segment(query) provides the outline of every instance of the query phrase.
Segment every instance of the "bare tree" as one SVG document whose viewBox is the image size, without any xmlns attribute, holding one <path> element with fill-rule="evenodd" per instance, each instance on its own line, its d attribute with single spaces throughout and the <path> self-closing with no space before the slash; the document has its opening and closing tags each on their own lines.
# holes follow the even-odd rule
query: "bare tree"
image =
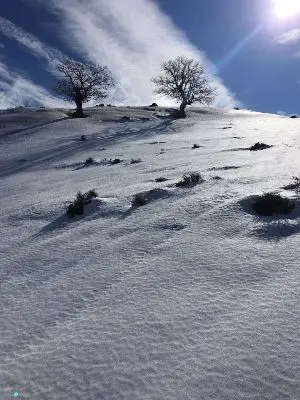
<svg viewBox="0 0 300 400">
<path fill-rule="evenodd" d="M 185 110 L 186 106 L 195 103 L 210 104 L 215 97 L 215 88 L 212 87 L 208 78 L 206 77 L 204 68 L 198 61 L 184 57 L 178 57 L 175 59 L 164 62 L 161 66 L 163 74 L 151 80 L 156 84 L 155 94 L 164 95 L 181 102 L 179 113 L 179 118 L 186 118 Z"/>
<path fill-rule="evenodd" d="M 75 101 L 76 105 L 76 112 L 74 113 L 74 117 L 84 117 L 82 107 L 83 103 L 91 99 L 99 99 L 107 97 L 109 89 L 111 89 L 115 84 L 110 71 L 106 66 L 101 66 L 90 64 L 85 64 L 67 59 L 58 64 L 57 69 L 61 76 L 58 80 L 56 87 L 56 92 L 66 99 L 69 100 Z"/>
</svg>

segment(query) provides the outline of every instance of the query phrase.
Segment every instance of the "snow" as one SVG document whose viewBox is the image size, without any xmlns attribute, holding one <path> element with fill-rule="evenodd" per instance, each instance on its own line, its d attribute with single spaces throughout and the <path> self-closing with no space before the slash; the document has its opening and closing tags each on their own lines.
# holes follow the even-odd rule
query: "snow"
<svg viewBox="0 0 300 400">
<path fill-rule="evenodd" d="M 13 391 L 19 390 L 23 397 L 30 400 L 93 399 L 119 400 L 124 399 L 279 400 L 300 398 L 299 270 L 299 203 L 295 193 L 279 189 L 299 173 L 299 121 L 273 115 L 242 111 L 200 108 L 191 110 L 186 120 L 170 121 L 165 110 L 150 111 L 143 108 L 107 107 L 87 109 L 88 119 L 69 119 L 64 110 L 37 110 L 21 109 L 0 114 L 0 197 L 1 207 L 0 278 L 0 399 L 9 399 Z M 298 207 L 287 216 L 257 217 L 249 207 L 254 196 L 273 189 L 295 199 Z M 65 214 L 66 201 L 72 201 L 79 190 L 84 192 L 94 187 L 100 196 L 87 206 L 84 215 L 69 219 Z M 174 185 L 187 172 L 199 172 L 206 181 L 191 188 L 178 188 Z M 158 188 L 146 206 L 131 207 L 132 196 Z M 273 145 L 270 149 L 254 152 L 244 150 L 258 141 Z M 89 156 L 97 161 L 93 165 L 82 166 Z M 123 161 L 112 166 L 106 161 L 115 157 Z M 169 180 L 156 184 L 154 179 L 163 176 Z M 141 163 L 130 164 L 131 159 L 141 158 Z M 125 115 L 131 117 L 129 121 L 120 120 Z M 86 141 L 79 141 L 81 135 L 86 135 Z M 204 147 L 192 149 L 194 143 Z M 214 181 L 216 174 L 223 179 Z"/>
</svg>

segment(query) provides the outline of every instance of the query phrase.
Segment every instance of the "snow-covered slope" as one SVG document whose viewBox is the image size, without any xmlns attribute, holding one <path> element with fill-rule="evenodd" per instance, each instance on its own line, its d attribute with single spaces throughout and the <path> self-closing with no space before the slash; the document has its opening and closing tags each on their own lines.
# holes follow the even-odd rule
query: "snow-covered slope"
<svg viewBox="0 0 300 400">
<path fill-rule="evenodd" d="M 271 190 L 278 190 L 299 173 L 300 121 L 287 118 L 243 111 L 194 109 L 185 121 L 170 121 L 163 109 L 154 112 L 143 108 L 107 108 L 88 109 L 89 117 L 83 120 L 68 119 L 63 110 L 22 110 L 0 114 L 0 200 L 1 204 L 0 283 L 0 399 L 10 399 L 17 390 L 24 399 L 37 400 L 89 399 L 198 400 L 300 399 L 300 333 L 299 326 L 300 238 L 299 207 L 286 217 L 257 217 L 249 209 L 252 196 Z M 65 216 L 65 202 L 73 199 L 79 190 L 85 192 L 94 187 L 100 196 L 86 207 L 85 215 L 71 219 Z M 189 171 L 201 172 L 205 182 L 190 189 L 178 188 L 173 184 Z M 152 202 L 140 208 L 131 208 L 132 195 L 159 187 Z M 262 141 L 275 146 L 263 151 L 251 152 L 245 149 L 258 141 Z M 82 165 L 89 156 L 97 161 L 89 166 Z M 117 158 L 123 161 L 112 166 L 107 160 Z M 166 177 L 168 181 L 155 183 L 157 177 Z M 139 163 L 131 164 L 131 159 L 142 159 Z M 119 119 L 125 115 L 131 117 L 129 121 Z M 79 141 L 81 135 L 87 136 L 85 141 Z M 194 143 L 202 147 L 192 150 Z"/>
</svg>

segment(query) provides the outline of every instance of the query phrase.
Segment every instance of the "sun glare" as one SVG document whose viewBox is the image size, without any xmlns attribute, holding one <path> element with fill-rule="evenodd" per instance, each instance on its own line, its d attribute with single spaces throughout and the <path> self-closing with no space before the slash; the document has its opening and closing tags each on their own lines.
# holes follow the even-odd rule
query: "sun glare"
<svg viewBox="0 0 300 400">
<path fill-rule="evenodd" d="M 290 18 L 300 13 L 300 0 L 274 0 L 274 12 L 278 19 L 285 19 Z"/>
</svg>

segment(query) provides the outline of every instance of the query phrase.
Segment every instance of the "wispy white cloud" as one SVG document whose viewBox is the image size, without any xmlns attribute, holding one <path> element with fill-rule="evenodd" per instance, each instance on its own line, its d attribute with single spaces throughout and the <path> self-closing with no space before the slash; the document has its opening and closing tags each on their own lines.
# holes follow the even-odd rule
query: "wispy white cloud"
<svg viewBox="0 0 300 400">
<path fill-rule="evenodd" d="M 295 43 L 300 42 L 300 29 L 294 29 L 280 35 L 275 38 L 275 41 L 279 44 L 284 44 Z"/>
<path fill-rule="evenodd" d="M 46 89 L 36 84 L 24 76 L 19 72 L 14 72 L 5 65 L 3 61 L 0 61 L 0 109 L 23 106 L 67 107 L 70 104 L 57 98 Z M 31 53 L 38 58 L 46 61 L 46 69 L 56 76 L 56 63 L 65 56 L 60 51 L 52 47 L 46 45 L 33 35 L 25 31 L 8 20 L 4 18 L 0 17 L 0 33 L 9 39 L 16 41 Z"/>
<path fill-rule="evenodd" d="M 0 109 L 10 108 L 20 106 L 42 106 L 51 108 L 56 107 L 65 107 L 69 104 L 57 98 L 42 87 L 34 83 L 20 74 L 12 72 L 4 63 L 0 61 Z"/>
<path fill-rule="evenodd" d="M 120 83 L 115 94 L 118 100 L 133 104 L 148 103 L 154 99 L 151 78 L 159 73 L 161 61 L 181 55 L 185 55 L 198 59 L 206 65 L 210 72 L 213 83 L 217 88 L 219 95 L 215 105 L 222 106 L 231 106 L 236 103 L 232 94 L 225 86 L 220 78 L 216 75 L 214 66 L 206 59 L 205 54 L 192 45 L 187 38 L 158 7 L 152 0 L 90 0 L 86 2 L 79 0 L 50 0 L 48 4 L 52 4 L 52 10 L 57 12 L 57 16 L 61 19 L 63 30 L 60 26 L 61 37 L 79 53 L 84 58 L 93 62 L 108 65 L 118 79 Z M 162 99 L 159 104 L 167 104 Z"/>
<path fill-rule="evenodd" d="M 21 45 L 23 46 L 36 57 L 44 59 L 47 62 L 48 68 L 51 72 L 55 74 L 55 64 L 65 56 L 58 50 L 50 46 L 48 46 L 33 35 L 25 31 L 8 20 L 0 16 L 0 33 L 9 39 L 17 41 Z"/>
</svg>

